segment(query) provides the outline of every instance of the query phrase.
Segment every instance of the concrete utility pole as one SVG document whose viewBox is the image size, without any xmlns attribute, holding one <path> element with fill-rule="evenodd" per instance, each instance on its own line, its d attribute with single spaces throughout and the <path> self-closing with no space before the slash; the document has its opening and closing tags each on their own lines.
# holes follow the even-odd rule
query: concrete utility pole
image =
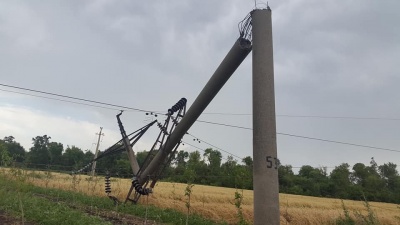
<svg viewBox="0 0 400 225">
<path fill-rule="evenodd" d="M 182 138 L 220 90 L 235 71 L 250 52 L 251 50 L 251 42 L 248 40 L 240 37 L 234 44 L 228 53 L 212 76 L 179 123 L 169 137 L 168 141 L 162 146 L 157 154 L 140 176 L 139 179 L 140 184 L 144 184 L 148 176 L 153 174 L 158 167 L 168 156 L 176 145 Z"/>
<path fill-rule="evenodd" d="M 96 159 L 98 155 L 100 142 L 101 135 L 105 135 L 102 133 L 102 129 L 104 128 L 100 127 L 100 132 L 95 134 L 99 135 L 98 136 L 98 139 L 96 147 L 95 156 L 94 154 L 94 159 Z M 95 174 L 96 164 L 97 161 L 94 161 L 92 165 L 91 177 L 92 176 L 96 175 Z"/>
<path fill-rule="evenodd" d="M 273 51 L 271 11 L 269 7 L 266 9 L 257 9 L 251 12 L 252 22 L 253 53 L 253 152 L 253 176 L 254 198 L 254 224 L 259 225 L 280 225 L 279 199 L 278 168 L 279 161 L 277 157 L 276 130 L 274 84 Z"/>
</svg>

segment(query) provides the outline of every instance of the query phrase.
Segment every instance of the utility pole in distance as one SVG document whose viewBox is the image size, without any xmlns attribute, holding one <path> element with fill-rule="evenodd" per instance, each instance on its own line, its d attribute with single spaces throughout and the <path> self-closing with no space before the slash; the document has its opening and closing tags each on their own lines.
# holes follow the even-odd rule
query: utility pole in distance
<svg viewBox="0 0 400 225">
<path fill-rule="evenodd" d="M 94 155 L 94 159 L 96 159 L 98 155 L 99 148 L 101 135 L 104 135 L 104 133 L 102 133 L 102 131 L 103 127 L 100 127 L 100 132 L 95 134 L 98 135 L 98 139 L 96 147 L 96 150 Z M 92 176 L 96 175 L 95 174 L 96 164 L 97 161 L 94 161 L 92 165 L 91 177 Z"/>
<path fill-rule="evenodd" d="M 274 83 L 273 52 L 272 31 L 271 8 L 265 9 L 256 9 L 251 12 L 252 22 L 253 56 L 253 120 L 253 177 L 254 199 L 254 225 L 261 225 L 266 224 L 271 225 L 280 225 L 279 198 L 278 169 L 279 161 L 277 157 L 276 129 L 275 106 Z"/>
</svg>

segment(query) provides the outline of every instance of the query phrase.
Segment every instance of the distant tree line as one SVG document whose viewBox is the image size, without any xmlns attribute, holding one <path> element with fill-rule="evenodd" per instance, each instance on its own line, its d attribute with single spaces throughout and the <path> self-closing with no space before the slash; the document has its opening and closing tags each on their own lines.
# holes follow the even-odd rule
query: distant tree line
<svg viewBox="0 0 400 225">
<path fill-rule="evenodd" d="M 328 174 L 327 169 L 323 167 L 317 168 L 307 165 L 302 166 L 296 175 L 291 165 L 280 165 L 278 169 L 280 192 L 292 194 L 335 198 L 359 200 L 364 197 L 370 201 L 375 201 L 395 203 L 400 204 L 400 178 L 396 164 L 389 162 L 379 166 L 372 157 L 370 164 L 356 163 L 352 168 L 347 162 L 337 166 Z M 189 152 L 181 150 L 175 154 L 163 173 L 163 180 L 175 182 L 200 184 L 235 188 L 253 189 L 253 160 L 249 155 L 239 162 L 230 155 L 223 163 L 221 151 L 209 148 L 200 153 L 199 151 Z M 16 165 L 34 169 L 49 169 L 68 172 L 78 170 L 90 162 L 94 157 L 93 153 L 88 150 L 84 151 L 76 146 L 67 146 L 65 149 L 62 143 L 52 142 L 50 136 L 44 135 L 32 138 L 32 146 L 28 152 L 11 136 L 0 139 L 0 165 L 5 167 L 10 160 Z M 124 153 L 112 155 L 98 160 L 96 172 L 103 174 L 108 170 L 113 176 L 124 177 L 132 177 L 132 173 L 127 155 Z M 148 155 L 148 151 L 136 152 L 138 162 L 141 166 Z"/>
</svg>

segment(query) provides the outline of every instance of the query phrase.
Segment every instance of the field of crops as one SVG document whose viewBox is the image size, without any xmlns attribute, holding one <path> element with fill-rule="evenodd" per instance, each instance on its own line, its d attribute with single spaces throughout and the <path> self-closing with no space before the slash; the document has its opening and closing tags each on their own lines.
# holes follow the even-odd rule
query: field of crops
<svg viewBox="0 0 400 225">
<path fill-rule="evenodd" d="M 242 191 L 229 188 L 216 187 L 199 185 L 194 185 L 191 194 L 191 199 L 190 208 L 191 212 L 213 220 L 219 222 L 226 222 L 230 224 L 238 224 L 238 209 L 234 204 L 236 190 L 243 194 L 243 200 L 241 205 L 244 218 L 250 223 L 252 222 L 253 200 L 253 195 L 252 191 L 246 190 Z M 344 212 L 341 200 L 293 195 L 284 194 L 280 194 L 280 202 L 281 224 L 334 224 L 337 219 L 343 216 Z M 74 176 L 58 173 L 31 171 L 22 171 L 24 178 L 24 182 L 28 182 L 41 187 L 75 191 L 89 195 L 101 196 L 105 196 L 104 189 L 104 177 L 97 177 L 93 179 L 85 175 L 78 175 Z M 178 183 L 158 182 L 153 193 L 148 197 L 142 197 L 139 204 L 147 204 L 162 208 L 171 208 L 185 213 L 187 212 L 185 190 L 188 185 Z M 393 204 L 369 202 L 371 209 L 372 210 L 368 211 L 365 202 L 344 200 L 344 205 L 349 211 L 350 216 L 355 218 L 362 219 L 367 217 L 368 212 L 372 212 L 376 218 L 382 224 L 395 225 L 400 223 L 400 206 Z M 130 179 L 123 179 L 111 178 L 112 195 L 121 200 L 125 199 L 131 183 Z"/>
</svg>

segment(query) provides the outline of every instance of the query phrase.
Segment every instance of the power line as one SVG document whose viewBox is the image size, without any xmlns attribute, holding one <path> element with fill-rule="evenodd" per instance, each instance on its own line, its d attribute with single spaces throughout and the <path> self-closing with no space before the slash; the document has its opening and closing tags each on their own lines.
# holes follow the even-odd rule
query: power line
<svg viewBox="0 0 400 225">
<path fill-rule="evenodd" d="M 147 110 L 136 108 L 118 105 L 97 101 L 86 99 L 68 96 L 54 93 L 41 91 L 20 87 L 9 85 L 4 84 L 0 84 L 0 86 L 38 93 L 60 97 L 65 98 L 87 102 L 104 105 L 125 109 L 142 112 L 151 112 L 156 113 L 155 111 Z M 283 133 L 276 133 L 282 135 L 300 138 L 321 141 L 339 144 L 368 148 L 396 152 L 400 152 L 400 150 L 370 146 L 338 141 L 317 138 L 298 135 Z M 252 130 L 252 128 L 245 127 L 227 124 L 207 121 L 201 120 L 196 120 L 199 122 L 216 125 L 249 130 Z M 82 103 L 74 102 L 66 100 L 58 99 L 43 96 L 39 96 L 43 98 L 61 101 L 91 106 L 93 107 L 97 107 L 111 109 L 111 108 L 94 105 Z M 363 119 L 377 119 L 396 120 L 400 120 L 395 118 L 376 118 L 370 117 L 372 118 L 350 117 L 331 117 L 334 118 L 340 118 Z M 301 116 L 304 117 L 314 117 L 327 118 L 329 117 L 313 116 Z M 16 93 L 23 94 L 19 92 L 11 91 L 7 90 L 8 92 L 12 92 Z M 26 94 L 37 97 L 40 97 L 36 95 Z M 290 115 L 280 115 L 283 116 L 290 117 Z"/>
<path fill-rule="evenodd" d="M 207 121 L 201 120 L 197 120 L 197 122 L 205 123 L 215 125 L 217 125 L 229 127 L 236 128 L 250 130 L 254 130 L 251 128 L 245 127 L 233 125 L 221 123 Z"/>
<path fill-rule="evenodd" d="M 310 118 L 329 119 L 345 119 L 364 120 L 381 120 L 396 121 L 400 121 L 400 118 L 395 118 L 377 117 L 361 117 L 343 116 L 327 116 L 309 115 L 291 115 L 279 114 L 276 116 L 281 117 L 287 117 L 306 118 Z"/>
<path fill-rule="evenodd" d="M 112 110 L 116 110 L 118 109 L 95 105 L 67 100 L 49 97 L 31 94 L 14 91 L 8 90 L 0 89 L 0 91 L 2 91 L 14 93 L 19 94 L 36 97 L 54 100 L 64 102 L 89 106 L 107 109 Z M 78 100 L 82 100 L 84 99 L 72 97 L 57 94 L 39 91 L 23 88 L 13 86 L 2 84 L 0 84 L 2 86 L 4 86 L 18 89 L 25 90 L 46 94 L 52 95 L 65 97 Z M 222 149 L 205 141 L 198 138 L 188 133 L 191 136 L 200 140 L 205 143 L 222 151 L 239 159 L 243 159 L 242 158 L 236 155 Z M 94 102 L 97 104 L 102 104 L 113 105 L 106 103 L 102 103 L 95 101 L 85 99 L 85 101 Z M 142 112 L 144 111 L 146 112 L 150 112 L 146 110 L 137 109 Z M 125 108 L 129 108 L 131 107 L 127 107 Z M 120 106 L 123 107 L 125 106 Z"/>
<path fill-rule="evenodd" d="M 334 143 L 338 144 L 354 146 L 367 148 L 381 150 L 395 152 L 399 152 L 400 154 L 400 150 L 391 149 L 387 148 L 378 147 L 365 145 L 357 144 L 346 142 L 332 140 L 317 138 L 305 136 L 289 134 L 285 133 L 278 133 L 277 131 L 277 134 L 287 136 L 300 138 L 314 140 L 326 142 Z"/>
<path fill-rule="evenodd" d="M 147 110 L 143 109 L 130 107 L 92 100 L 64 95 L 48 92 L 31 89 L 15 86 L 3 84 L 0 84 L 0 86 L 38 93 L 44 94 L 76 100 L 82 101 L 109 106 L 116 107 L 117 109 L 89 104 L 54 98 L 36 95 L 14 91 L 1 89 L 0 90 L 1 91 L 19 94 L 30 96 L 59 101 L 89 106 L 107 109 L 112 110 L 118 110 L 125 109 L 142 112 L 146 112 L 161 113 L 160 111 Z M 296 115 L 280 114 L 275 115 L 278 117 L 307 118 L 330 119 L 344 119 L 367 120 L 379 120 L 396 121 L 400 121 L 400 118 L 375 117 L 367 117 L 345 116 L 330 116 L 308 115 Z M 251 116 L 251 113 L 240 113 L 218 112 L 204 112 L 203 115 L 213 115 L 236 116 Z"/>
<path fill-rule="evenodd" d="M 277 132 L 277 134 L 285 136 L 307 139 L 333 143 L 339 144 L 346 145 L 361 147 L 373 149 L 388 151 L 395 152 L 399 152 L 400 154 L 400 150 L 385 148 L 372 146 L 366 145 L 357 144 L 346 142 L 332 140 L 317 138 L 299 135 L 284 133 Z M 227 124 L 221 123 L 212 122 L 208 121 L 198 120 L 196 121 L 199 122 L 210 124 L 223 126 L 241 129 L 250 130 L 254 130 L 251 128 L 245 127 Z"/>
<path fill-rule="evenodd" d="M 31 89 L 20 87 L 9 85 L 4 84 L 0 84 L 0 86 L 22 90 L 27 91 L 43 94 L 55 96 L 65 98 L 82 101 L 87 102 L 104 105 L 120 108 L 118 109 L 125 109 L 142 112 L 151 112 L 153 111 L 136 108 L 124 106 L 114 104 L 103 102 L 92 100 L 64 95 L 48 92 Z"/>
<path fill-rule="evenodd" d="M 186 133 L 190 136 L 191 136 L 196 139 L 209 145 L 219 150 L 235 157 L 241 160 L 243 159 L 243 158 L 227 151 L 220 148 L 214 145 L 199 138 L 189 133 Z"/>
<path fill-rule="evenodd" d="M 191 144 L 182 140 L 181 142 L 185 144 L 186 145 L 188 145 L 199 150 L 203 152 L 205 152 L 205 150 L 197 146 Z M 228 161 L 228 159 L 223 157 L 221 158 L 225 160 Z"/>
<path fill-rule="evenodd" d="M 366 117 L 346 116 L 329 116 L 309 115 L 297 115 L 281 114 L 277 114 L 276 117 L 280 117 L 297 118 L 308 118 L 327 119 L 345 119 L 364 120 L 381 120 L 396 121 L 400 121 L 400 118 L 396 118 L 378 117 Z M 216 112 L 205 112 L 204 115 L 214 115 L 233 116 L 252 116 L 252 114 L 250 113 L 234 113 Z"/>
<path fill-rule="evenodd" d="M 64 102 L 65 102 L 82 105 L 94 107 L 106 109 L 115 111 L 119 109 L 107 107 L 98 105 L 94 105 L 80 102 L 76 102 L 68 100 L 60 99 L 49 97 L 37 95 L 25 93 L 15 91 L 0 89 L 0 91 L 8 92 L 13 93 L 25 95 L 29 96 L 36 97 L 53 100 Z"/>
</svg>

